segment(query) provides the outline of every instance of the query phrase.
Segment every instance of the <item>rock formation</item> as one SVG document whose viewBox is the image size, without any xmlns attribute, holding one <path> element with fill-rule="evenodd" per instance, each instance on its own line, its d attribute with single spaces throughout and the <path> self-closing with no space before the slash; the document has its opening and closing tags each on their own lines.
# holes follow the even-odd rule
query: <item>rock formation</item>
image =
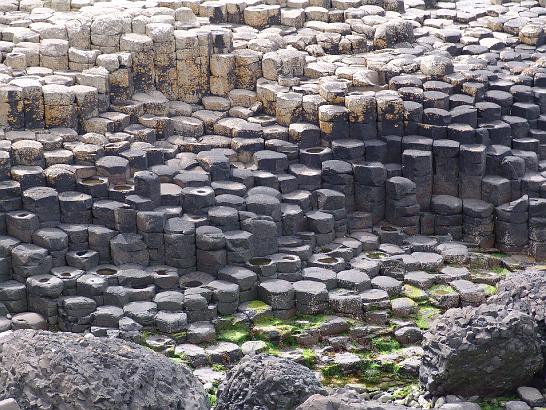
<svg viewBox="0 0 546 410">
<path fill-rule="evenodd" d="M 423 344 L 424 353 L 420 370 L 420 379 L 427 391 L 434 395 L 457 394 L 467 397 L 475 395 L 484 396 L 507 393 L 529 382 L 538 371 L 542 369 L 543 359 L 536 325 L 532 317 L 525 313 L 515 310 L 510 310 L 501 305 L 488 304 L 476 308 L 470 307 L 448 310 L 441 319 L 436 321 L 429 331 L 425 333 Z"/>
<path fill-rule="evenodd" d="M 55 333 L 31 330 L 20 330 L 0 335 L 0 398 L 13 397 L 22 409 L 49 409 L 68 408 L 76 410 L 149 409 L 165 409 L 204 410 L 210 407 L 202 386 L 188 368 L 150 350 L 132 343 L 116 339 L 89 337 L 68 333 Z"/>
<path fill-rule="evenodd" d="M 287 410 L 295 408 L 313 394 L 326 394 L 313 372 L 309 369 L 290 360 L 265 355 L 249 356 L 229 371 L 226 381 L 219 388 L 217 410 L 241 410 L 253 408 Z"/>
</svg>

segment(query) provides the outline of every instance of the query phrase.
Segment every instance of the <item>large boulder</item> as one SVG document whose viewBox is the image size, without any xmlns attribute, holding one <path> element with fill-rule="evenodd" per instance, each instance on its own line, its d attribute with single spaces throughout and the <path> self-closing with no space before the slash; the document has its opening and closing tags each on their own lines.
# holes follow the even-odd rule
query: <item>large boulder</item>
<svg viewBox="0 0 546 410">
<path fill-rule="evenodd" d="M 546 272 L 542 271 L 524 271 L 513 273 L 499 283 L 497 287 L 497 293 L 488 302 L 502 305 L 508 308 L 519 310 L 528 314 L 535 319 L 545 354 L 546 352 Z"/>
<path fill-rule="evenodd" d="M 434 395 L 457 394 L 467 397 L 475 395 L 484 396 L 502 394 L 513 390 L 519 386 L 526 385 L 542 367 L 543 363 L 537 331 L 537 327 L 532 317 L 520 311 L 507 309 L 500 305 L 483 305 L 477 308 L 471 307 L 448 310 L 440 320 L 435 321 L 430 330 L 425 333 L 423 344 L 424 353 L 420 370 L 420 380 L 430 394 Z"/>
<path fill-rule="evenodd" d="M 270 409 L 274 410 L 293 409 L 314 394 L 326 394 L 313 372 L 307 368 L 290 360 L 261 354 L 254 356 L 247 356 L 228 372 L 226 379 L 220 386 L 217 397 L 217 410 Z"/>
<path fill-rule="evenodd" d="M 210 407 L 202 385 L 195 378 L 188 368 L 150 350 L 135 344 L 118 339 L 104 339 L 68 333 L 54 333 L 36 330 L 18 330 L 0 335 L 0 399 L 13 397 L 23 409 L 71 409 L 75 410 L 114 409 L 206 409 Z"/>
</svg>

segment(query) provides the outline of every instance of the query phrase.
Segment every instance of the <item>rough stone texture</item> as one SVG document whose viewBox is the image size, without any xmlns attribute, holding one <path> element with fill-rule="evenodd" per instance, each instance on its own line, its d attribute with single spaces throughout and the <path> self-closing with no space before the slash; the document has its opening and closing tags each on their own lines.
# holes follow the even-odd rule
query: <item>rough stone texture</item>
<svg viewBox="0 0 546 410">
<path fill-rule="evenodd" d="M 543 347 L 543 350 L 546 354 L 546 275 L 544 271 L 530 271 L 516 272 L 512 273 L 505 279 L 498 283 L 497 288 L 497 294 L 489 299 L 489 303 L 499 304 L 512 309 L 516 309 L 526 313 L 535 319 Z"/>
<path fill-rule="evenodd" d="M 290 360 L 261 354 L 257 356 L 247 357 L 229 371 L 226 381 L 219 387 L 217 410 L 240 410 L 253 408 L 268 409 L 292 409 L 303 402 L 310 396 L 314 394 L 326 394 L 324 390 L 311 370 Z"/>
<path fill-rule="evenodd" d="M 367 400 L 352 390 L 342 388 L 326 396 L 316 394 L 308 398 L 304 403 L 297 407 L 297 410 L 322 410 L 329 409 L 336 410 L 401 410 L 408 409 L 409 407 L 384 403 L 374 400 Z"/>
<path fill-rule="evenodd" d="M 1 398 L 14 397 L 22 409 L 50 409 L 57 408 L 84 409 L 208 409 L 209 405 L 202 386 L 185 366 L 180 365 L 165 357 L 132 343 L 116 339 L 102 339 L 66 333 L 52 333 L 45 331 L 21 330 L 1 335 L 0 343 L 2 353 L 0 365 Z"/>
<path fill-rule="evenodd" d="M 419 377 L 425 388 L 433 395 L 458 394 L 467 397 L 474 395 L 487 396 L 509 392 L 521 385 L 525 385 L 543 365 L 536 325 L 530 316 L 522 312 L 508 310 L 500 305 L 483 305 L 477 308 L 468 307 L 459 309 L 451 309 L 425 333 L 423 343 L 424 352 Z"/>
<path fill-rule="evenodd" d="M 269 314 L 283 321 L 299 314 L 334 313 L 351 317 L 357 323 L 325 335 L 323 327 L 288 336 L 264 329 L 266 340 L 293 336 L 300 346 L 282 353 L 296 360 L 308 360 L 298 348 L 324 344 L 318 366 L 327 365 L 331 348 L 336 351 L 334 362 L 348 368 L 361 361 L 349 342 L 356 339 L 364 345 L 377 335 L 394 338 L 408 349 L 421 342 L 422 331 L 413 325 L 431 321 L 445 308 L 484 304 L 502 275 L 489 271 L 499 266 L 497 256 L 477 255 L 468 245 L 546 260 L 546 20 L 545 1 L 463 0 L 252 0 L 205 1 L 201 0 L 0 0 L 0 330 L 51 329 L 145 342 L 157 351 L 184 353 L 209 392 L 225 375 L 207 364 L 233 364 L 242 352 L 227 339 L 257 330 L 253 320 Z M 502 305 L 517 305 L 543 323 L 540 293 L 526 284 L 515 302 L 501 289 Z M 413 354 L 401 366 L 415 374 L 420 358 Z M 476 408 L 471 404 L 447 403 L 448 408 Z M 245 351 L 261 351 L 264 346 L 246 346 Z M 237 330 L 223 328 L 233 318 Z M 460 266 L 477 261 L 478 270 Z M 380 400 L 393 401 L 391 391 Z"/>
</svg>

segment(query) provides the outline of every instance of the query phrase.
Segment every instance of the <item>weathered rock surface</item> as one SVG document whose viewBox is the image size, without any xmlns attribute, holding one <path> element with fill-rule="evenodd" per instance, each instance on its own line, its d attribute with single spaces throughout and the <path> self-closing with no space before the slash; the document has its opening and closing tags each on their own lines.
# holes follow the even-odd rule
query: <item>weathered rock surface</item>
<svg viewBox="0 0 546 410">
<path fill-rule="evenodd" d="M 458 394 L 467 397 L 474 395 L 485 396 L 505 393 L 525 384 L 542 368 L 543 360 L 540 350 L 540 343 L 537 333 L 537 327 L 531 316 L 516 310 L 511 311 L 500 305 L 483 305 L 477 308 L 449 309 L 440 320 L 435 321 L 430 330 L 425 333 L 423 344 L 424 353 L 420 370 L 420 379 L 426 389 L 433 395 Z"/>
<path fill-rule="evenodd" d="M 313 394 L 326 394 L 324 390 L 311 370 L 290 360 L 266 355 L 259 355 L 245 358 L 228 373 L 226 380 L 220 387 L 218 393 L 218 400 L 216 409 L 221 410 L 258 409 L 292 409 L 302 403 Z"/>
<path fill-rule="evenodd" d="M 490 299 L 490 303 L 500 304 L 509 308 L 519 310 L 528 314 L 535 319 L 543 347 L 546 353 L 546 273 L 543 271 L 525 271 L 514 273 L 499 283 L 497 289 L 497 294 Z"/>
<path fill-rule="evenodd" d="M 20 330 L 3 334 L 0 340 L 0 398 L 14 397 L 22 409 L 121 409 L 208 409 L 209 405 L 203 387 L 194 377 L 189 369 L 165 357 L 135 344 L 117 339 L 104 339 L 73 334 L 31 330 Z"/>
<path fill-rule="evenodd" d="M 410 408 L 405 406 L 382 403 L 374 400 L 369 401 L 364 399 L 354 391 L 347 391 L 339 392 L 326 396 L 316 394 L 310 397 L 301 405 L 296 410 L 381 410 L 402 410 Z"/>
</svg>

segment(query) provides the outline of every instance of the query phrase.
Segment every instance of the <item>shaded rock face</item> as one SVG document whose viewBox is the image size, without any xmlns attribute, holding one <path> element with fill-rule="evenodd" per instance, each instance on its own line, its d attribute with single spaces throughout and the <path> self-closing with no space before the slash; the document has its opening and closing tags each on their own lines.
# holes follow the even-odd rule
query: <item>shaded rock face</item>
<svg viewBox="0 0 546 410">
<path fill-rule="evenodd" d="M 326 393 L 311 370 L 290 360 L 266 355 L 248 356 L 228 372 L 226 379 L 219 388 L 217 406 L 217 410 L 270 409 L 280 410 L 285 409 L 293 409 L 314 394 L 322 394 Z"/>
<path fill-rule="evenodd" d="M 423 345 L 424 353 L 420 370 L 420 379 L 426 389 L 433 395 L 456 394 L 468 397 L 474 395 L 484 396 L 497 395 L 510 391 L 530 381 L 535 373 L 541 369 L 543 364 L 536 324 L 532 317 L 523 312 L 507 309 L 500 305 L 483 305 L 477 308 L 449 309 L 441 319 L 436 321 L 424 337 Z"/>
<path fill-rule="evenodd" d="M 497 294 L 490 299 L 490 303 L 500 304 L 509 308 L 519 310 L 528 314 L 535 319 L 543 348 L 543 353 L 546 354 L 546 272 L 542 271 L 525 271 L 511 274 L 511 275 L 499 283 L 497 287 Z"/>
<path fill-rule="evenodd" d="M 166 357 L 132 343 L 116 339 L 89 338 L 74 334 L 31 330 L 20 330 L 3 335 L 0 339 L 0 398 L 14 397 L 22 409 L 69 409 L 73 410 L 116 409 L 163 409 L 190 410 L 209 409 L 209 404 L 202 385 L 195 379 L 190 370 Z"/>
</svg>

